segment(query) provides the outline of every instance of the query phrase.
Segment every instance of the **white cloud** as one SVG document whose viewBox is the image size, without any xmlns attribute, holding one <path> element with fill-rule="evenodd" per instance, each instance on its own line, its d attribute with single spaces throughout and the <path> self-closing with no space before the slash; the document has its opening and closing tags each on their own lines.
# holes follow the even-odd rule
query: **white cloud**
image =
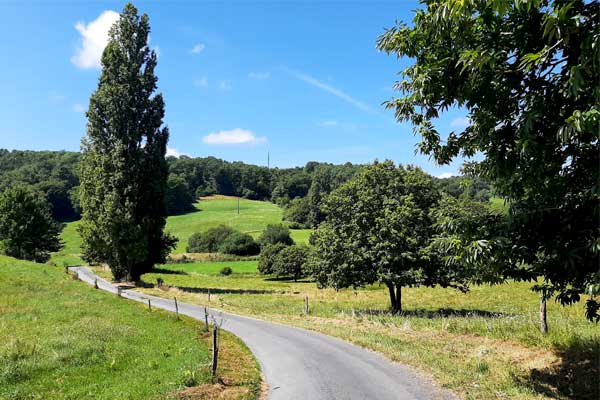
<svg viewBox="0 0 600 400">
<path fill-rule="evenodd" d="M 171 156 L 179 158 L 179 157 L 183 155 L 187 155 L 187 154 L 179 152 L 177 149 L 173 148 L 167 147 L 166 154 L 167 157 Z"/>
<path fill-rule="evenodd" d="M 49 96 L 50 101 L 54 103 L 59 103 L 65 100 L 66 98 L 67 97 L 57 92 L 52 92 Z"/>
<path fill-rule="evenodd" d="M 462 128 L 464 129 L 470 125 L 470 118 L 466 117 L 457 117 L 459 118 L 454 118 L 450 123 L 450 127 Z"/>
<path fill-rule="evenodd" d="M 236 128 L 231 130 L 214 132 L 207 135 L 202 138 L 202 141 L 207 144 L 215 144 L 219 145 L 224 144 L 253 144 L 267 142 L 267 137 L 256 137 L 254 133 L 251 131 L 239 128 Z"/>
<path fill-rule="evenodd" d="M 360 101 L 354 98 L 342 91 L 330 85 L 320 81 L 310 76 L 297 71 L 286 69 L 285 70 L 294 77 L 308 84 L 330 93 L 339 98 L 366 112 L 373 113 L 374 111 L 371 107 Z"/>
<path fill-rule="evenodd" d="M 205 48 L 205 44 L 201 43 L 197 43 L 191 50 L 191 53 L 196 54 L 198 54 L 202 52 Z"/>
<path fill-rule="evenodd" d="M 193 83 L 195 87 L 206 87 L 208 83 L 208 80 L 206 76 L 204 76 L 202 77 L 194 80 Z"/>
<path fill-rule="evenodd" d="M 260 80 L 268 79 L 270 77 L 270 73 L 268 72 L 250 72 L 248 75 L 249 78 Z"/>
<path fill-rule="evenodd" d="M 232 84 L 230 80 L 222 80 L 219 82 L 219 86 L 218 86 L 221 91 L 228 91 L 232 89 Z"/>
<path fill-rule="evenodd" d="M 319 123 L 318 125 L 326 127 L 329 126 L 334 126 L 338 125 L 338 121 L 332 120 L 327 120 Z"/>
<path fill-rule="evenodd" d="M 456 175 L 455 173 L 451 172 L 444 172 L 437 175 L 435 176 L 438 178 L 442 179 L 449 178 Z"/>
<path fill-rule="evenodd" d="M 81 104 L 77 103 L 73 105 L 73 111 L 77 112 L 78 113 L 84 113 L 85 111 L 85 107 Z"/>
<path fill-rule="evenodd" d="M 100 62 L 102 53 L 108 42 L 108 33 L 113 24 L 119 19 L 119 14 L 111 10 L 105 11 L 96 19 L 87 24 L 79 22 L 74 26 L 81 35 L 81 45 L 76 52 L 71 58 L 71 62 L 76 66 L 83 69 L 100 68 L 101 64 Z"/>
</svg>

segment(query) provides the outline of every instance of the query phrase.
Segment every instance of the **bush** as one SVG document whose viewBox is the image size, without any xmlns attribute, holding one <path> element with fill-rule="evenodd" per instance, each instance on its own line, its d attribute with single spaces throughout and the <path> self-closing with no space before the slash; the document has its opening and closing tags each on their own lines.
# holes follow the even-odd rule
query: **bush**
<svg viewBox="0 0 600 400">
<path fill-rule="evenodd" d="M 275 259 L 281 250 L 287 246 L 281 243 L 276 244 L 270 245 L 265 246 L 261 251 L 258 266 L 258 271 L 262 274 L 274 274 L 273 266 Z"/>
<path fill-rule="evenodd" d="M 274 261 L 272 267 L 274 273 L 280 277 L 292 277 L 296 281 L 300 278 L 307 276 L 307 261 L 310 250 L 306 245 L 294 245 L 292 246 L 287 246 L 282 248 L 274 258 Z"/>
<path fill-rule="evenodd" d="M 222 268 L 219 273 L 220 275 L 224 276 L 228 276 L 232 274 L 233 272 L 232 268 L 227 266 L 227 267 Z"/>
<path fill-rule="evenodd" d="M 209 229 L 203 233 L 193 233 L 189 239 L 186 250 L 189 253 L 213 253 L 218 252 L 221 245 L 233 234 L 239 232 L 225 225 L 221 225 Z"/>
<path fill-rule="evenodd" d="M 262 247 L 273 244 L 281 243 L 285 245 L 293 245 L 294 242 L 290 235 L 289 228 L 288 228 L 280 224 L 278 225 L 268 225 L 264 231 L 259 239 L 260 244 Z"/>
<path fill-rule="evenodd" d="M 241 256 L 250 255 L 257 255 L 260 251 L 260 247 L 250 235 L 235 231 L 233 234 L 229 235 L 225 241 L 220 245 L 218 250 L 223 253 L 237 255 Z"/>
</svg>

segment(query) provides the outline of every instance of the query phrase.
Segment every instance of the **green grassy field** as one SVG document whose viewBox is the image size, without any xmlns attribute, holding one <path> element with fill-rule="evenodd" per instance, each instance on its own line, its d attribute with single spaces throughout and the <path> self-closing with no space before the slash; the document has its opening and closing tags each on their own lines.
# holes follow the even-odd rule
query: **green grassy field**
<svg viewBox="0 0 600 400">
<path fill-rule="evenodd" d="M 0 399 L 155 399 L 176 398 L 188 386 L 199 386 L 195 390 L 210 391 L 208 367 L 210 359 L 208 341 L 203 338 L 198 322 L 186 318 L 178 321 L 170 314 L 157 310 L 150 312 L 143 306 L 91 288 L 83 283 L 74 280 L 60 268 L 26 262 L 0 256 L 0 381 Z M 223 367 L 220 373 L 226 375 L 230 399 L 256 399 L 260 388 L 260 372 L 256 362 L 247 348 L 231 335 L 224 333 L 222 339 L 224 358 Z"/>
<path fill-rule="evenodd" d="M 410 364 L 434 376 L 437 381 L 469 398 L 479 399 L 498 398 L 525 399 L 560 398 L 595 398 L 598 391 L 593 378 L 599 371 L 593 365 L 600 355 L 600 340 L 597 326 L 586 321 L 583 315 L 583 302 L 565 308 L 551 301 L 548 306 L 550 331 L 548 336 L 540 335 L 537 323 L 538 296 L 529 290 L 531 283 L 510 283 L 494 286 L 475 286 L 467 295 L 451 289 L 433 288 L 408 288 L 403 291 L 404 313 L 398 317 L 388 313 L 388 290 L 377 285 L 358 290 L 317 289 L 313 282 L 307 281 L 297 283 L 261 276 L 256 273 L 256 261 L 240 264 L 229 277 L 217 276 L 216 271 L 232 262 L 212 263 L 174 264 L 163 267 L 168 271 L 143 275 L 143 280 L 154 284 L 159 277 L 174 288 L 170 292 L 154 289 L 142 289 L 156 295 L 173 296 L 202 305 L 209 304 L 206 292 L 210 290 L 212 307 L 294 325 L 334 335 L 383 353 L 395 360 Z M 309 297 L 311 312 L 308 316 L 302 313 L 305 296 Z"/>
<path fill-rule="evenodd" d="M 376 286 L 355 290 L 318 289 L 311 281 L 294 282 L 261 276 L 256 273 L 257 260 L 249 261 L 211 261 L 161 265 L 156 271 L 142 276 L 144 281 L 155 285 L 158 277 L 174 288 L 167 292 L 153 288 L 139 289 L 156 295 L 173 296 L 198 304 L 208 304 L 207 290 L 211 292 L 210 306 L 315 330 L 336 336 L 382 353 L 394 360 L 409 364 L 433 376 L 437 382 L 455 391 L 467 399 L 526 399 L 569 398 L 596 399 L 600 393 L 595 378 L 599 372 L 595 361 L 600 359 L 600 341 L 598 326 L 585 321 L 582 302 L 565 308 L 551 301 L 548 306 L 550 333 L 546 336 L 540 334 L 538 328 L 538 297 L 530 289 L 531 283 L 511 283 L 495 286 L 474 286 L 467 295 L 451 289 L 433 288 L 408 288 L 403 291 L 404 314 L 392 316 L 388 311 L 388 295 L 386 289 Z M 271 203 L 240 200 L 241 214 L 237 216 L 237 199 L 213 199 L 198 203 L 199 211 L 169 218 L 167 228 L 183 240 L 178 247 L 179 252 L 185 248 L 186 239 L 193 232 L 223 223 L 257 236 L 267 224 L 280 222 L 281 210 Z M 77 247 L 73 226 L 69 225 L 63 233 L 64 240 L 68 242 L 64 257 L 69 256 Z M 309 230 L 291 231 L 298 242 L 308 242 Z M 218 272 L 226 266 L 233 268 L 233 275 L 220 277 Z M 303 315 L 303 303 L 307 295 L 312 313 Z M 491 206 L 497 209 L 504 207 L 503 201 L 496 199 Z M 98 271 L 108 277 L 108 271 Z"/>
<path fill-rule="evenodd" d="M 202 200 L 195 205 L 196 211 L 180 215 L 168 217 L 166 227 L 167 231 L 179 238 L 175 254 L 185 252 L 188 240 L 192 233 L 201 232 L 221 224 L 225 224 L 243 232 L 250 234 L 257 239 L 268 224 L 282 224 L 282 210 L 275 204 L 268 202 L 240 199 L 240 214 L 237 213 L 238 202 L 237 198 L 230 198 L 217 196 L 211 199 Z M 77 231 L 78 221 L 66 224 L 61 236 L 65 244 L 65 248 L 52 256 L 52 261 L 58 265 L 65 263 L 72 265 L 82 264 L 80 253 L 81 239 Z M 298 243 L 307 244 L 311 230 L 306 229 L 302 230 L 291 230 L 291 236 Z"/>
</svg>

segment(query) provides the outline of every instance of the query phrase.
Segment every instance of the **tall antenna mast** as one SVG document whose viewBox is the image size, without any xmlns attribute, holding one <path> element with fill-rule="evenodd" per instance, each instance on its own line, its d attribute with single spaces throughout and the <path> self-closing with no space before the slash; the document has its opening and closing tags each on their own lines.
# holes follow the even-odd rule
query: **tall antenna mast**
<svg viewBox="0 0 600 400">
<path fill-rule="evenodd" d="M 267 165 L 269 170 L 270 168 L 270 154 L 268 150 L 267 155 Z"/>
</svg>

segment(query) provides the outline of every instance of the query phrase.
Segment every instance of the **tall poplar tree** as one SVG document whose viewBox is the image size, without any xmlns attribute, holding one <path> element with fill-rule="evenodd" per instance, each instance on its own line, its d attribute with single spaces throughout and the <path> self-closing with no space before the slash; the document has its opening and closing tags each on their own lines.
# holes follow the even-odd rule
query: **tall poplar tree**
<svg viewBox="0 0 600 400">
<path fill-rule="evenodd" d="M 165 157 L 169 131 L 162 123 L 164 115 L 164 102 L 161 94 L 156 94 L 157 78 L 154 73 L 157 62 L 156 53 L 148 47 L 149 21 L 147 14 L 139 16 L 136 8 L 131 4 L 126 4 L 119 19 L 110 30 L 108 43 L 101 58 L 102 70 L 97 90 L 92 94 L 87 115 L 87 135 L 82 142 L 83 159 L 80 167 L 82 220 L 79 229 L 83 239 L 82 250 L 87 261 L 108 263 L 115 279 L 136 280 L 156 263 L 162 262 L 177 240 L 163 232 L 166 221 L 166 207 L 165 196 L 167 185 L 168 168 Z"/>
</svg>

